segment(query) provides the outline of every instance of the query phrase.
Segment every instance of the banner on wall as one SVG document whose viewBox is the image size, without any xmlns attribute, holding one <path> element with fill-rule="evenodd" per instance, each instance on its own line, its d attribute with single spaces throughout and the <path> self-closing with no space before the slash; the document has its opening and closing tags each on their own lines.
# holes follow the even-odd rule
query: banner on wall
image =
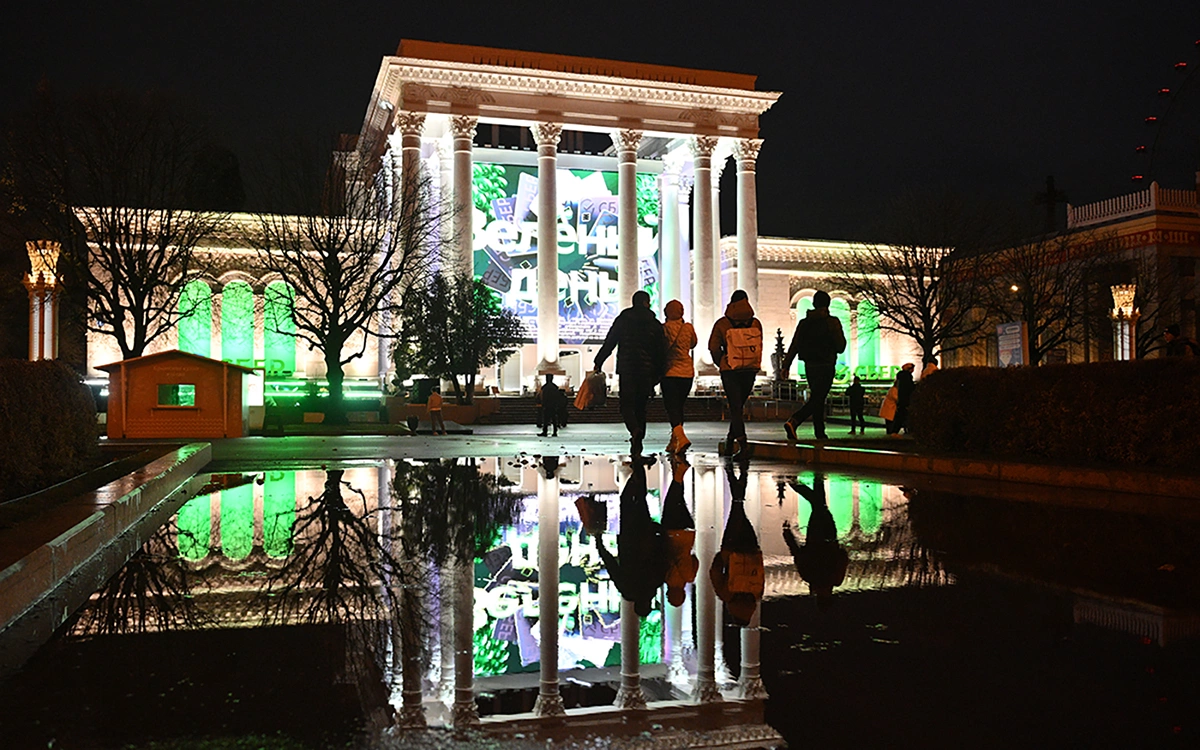
<svg viewBox="0 0 1200 750">
<path fill-rule="evenodd" d="M 596 343 L 602 340 L 616 315 L 630 302 L 618 299 L 617 172 L 561 169 L 557 170 L 558 225 L 557 242 L 558 311 L 561 342 L 568 344 Z M 478 163 L 473 166 L 474 275 L 501 295 L 504 305 L 519 315 L 531 337 L 537 337 L 537 167 Z M 655 174 L 641 173 L 636 175 L 639 287 L 651 293 L 653 307 L 658 307 L 660 271 L 657 243 L 659 203 Z"/>
</svg>

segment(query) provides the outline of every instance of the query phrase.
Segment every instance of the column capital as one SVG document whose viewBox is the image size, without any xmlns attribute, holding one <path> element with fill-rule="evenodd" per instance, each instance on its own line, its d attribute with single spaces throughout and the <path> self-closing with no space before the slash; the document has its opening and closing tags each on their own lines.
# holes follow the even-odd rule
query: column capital
<svg viewBox="0 0 1200 750">
<path fill-rule="evenodd" d="M 557 147 L 563 129 L 563 125 L 559 123 L 547 122 L 539 122 L 530 126 L 532 132 L 536 143 L 539 147 L 548 146 Z"/>
<path fill-rule="evenodd" d="M 423 113 L 417 113 L 405 111 L 397 111 L 394 118 L 395 128 L 400 131 L 403 135 L 420 135 L 423 129 L 426 115 Z"/>
<path fill-rule="evenodd" d="M 619 129 L 610 134 L 612 141 L 618 152 L 636 152 L 643 138 L 643 132 L 638 130 L 628 129 Z"/>
<path fill-rule="evenodd" d="M 735 142 L 733 151 L 734 155 L 737 160 L 740 167 L 752 167 L 756 161 L 763 142 L 763 139 L 740 139 Z"/>
<path fill-rule="evenodd" d="M 451 131 L 455 138 L 466 138 L 473 139 L 476 133 L 476 129 L 479 118 L 474 116 L 460 115 L 455 115 L 450 118 Z"/>
<path fill-rule="evenodd" d="M 694 173 L 681 173 L 679 179 L 680 192 L 681 198 L 690 195 L 695 181 L 695 177 Z"/>
<path fill-rule="evenodd" d="M 702 135 L 698 135 L 690 139 L 688 143 L 694 158 L 705 157 L 711 157 L 717 146 L 719 141 L 718 136 Z"/>
</svg>

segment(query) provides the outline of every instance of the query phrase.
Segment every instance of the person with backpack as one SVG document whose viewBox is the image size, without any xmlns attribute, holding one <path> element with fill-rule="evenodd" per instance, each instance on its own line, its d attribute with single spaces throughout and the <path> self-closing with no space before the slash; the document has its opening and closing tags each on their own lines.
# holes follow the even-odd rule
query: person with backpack
<svg viewBox="0 0 1200 750">
<path fill-rule="evenodd" d="M 620 410 L 630 436 L 631 454 L 636 457 L 641 455 L 646 431 L 646 405 L 664 374 L 665 356 L 665 343 L 663 327 L 650 308 L 650 295 L 643 289 L 632 294 L 631 306 L 622 311 L 614 321 L 595 359 L 593 369 L 597 373 L 614 348 L 618 348 L 616 369 L 619 378 Z"/>
<path fill-rule="evenodd" d="M 730 426 L 726 441 L 726 452 L 736 455 L 744 451 L 747 444 L 743 410 L 761 366 L 763 347 L 762 325 L 755 316 L 745 291 L 736 289 L 732 294 L 724 316 L 715 322 L 709 339 L 708 347 L 714 363 L 718 364 L 730 415 Z"/>
<path fill-rule="evenodd" d="M 817 291 L 813 298 L 813 307 L 797 325 L 789 348 L 784 358 L 782 371 L 787 372 L 796 356 L 804 362 L 805 376 L 810 391 L 809 400 L 783 424 L 789 441 L 797 440 L 796 429 L 808 418 L 812 417 L 816 440 L 827 440 L 824 424 L 826 398 L 835 378 L 837 356 L 845 351 L 847 343 L 840 320 L 830 314 L 831 298 L 827 292 Z"/>
<path fill-rule="evenodd" d="M 684 407 L 694 379 L 694 368 L 692 352 L 698 342 L 694 327 L 683 319 L 684 306 L 677 300 L 671 300 L 664 308 L 666 320 L 663 327 L 666 344 L 666 365 L 661 387 L 663 401 L 672 429 L 672 435 L 665 449 L 667 453 L 681 453 L 689 447 L 690 441 L 683 430 Z"/>
<path fill-rule="evenodd" d="M 748 478 L 748 462 L 740 462 L 740 477 L 731 459 L 726 459 L 725 473 L 728 479 L 732 500 L 728 519 L 722 536 L 721 545 L 710 566 L 710 579 L 717 595 L 722 601 L 733 622 L 740 627 L 748 626 L 764 594 L 765 572 L 764 559 L 757 535 L 745 512 L 745 494 Z"/>
</svg>

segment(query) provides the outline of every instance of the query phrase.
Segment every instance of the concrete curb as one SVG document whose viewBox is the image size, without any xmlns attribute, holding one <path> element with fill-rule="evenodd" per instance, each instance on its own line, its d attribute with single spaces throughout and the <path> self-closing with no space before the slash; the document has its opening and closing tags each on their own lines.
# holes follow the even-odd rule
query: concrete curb
<svg viewBox="0 0 1200 750">
<path fill-rule="evenodd" d="M 749 442 L 752 457 L 870 470 L 936 475 L 1102 491 L 1183 498 L 1200 498 L 1200 476 L 1158 473 L 1119 468 L 1108 469 L 1032 464 L 1018 462 L 922 455 L 904 452 L 807 443 Z"/>
<path fill-rule="evenodd" d="M 194 443 L 178 448 L 127 475 L 50 510 L 0 537 L 3 546 L 25 553 L 0 571 L 0 677 L 16 669 L 143 545 L 147 539 L 186 498 L 178 490 L 211 460 L 211 446 L 207 443 Z"/>
</svg>

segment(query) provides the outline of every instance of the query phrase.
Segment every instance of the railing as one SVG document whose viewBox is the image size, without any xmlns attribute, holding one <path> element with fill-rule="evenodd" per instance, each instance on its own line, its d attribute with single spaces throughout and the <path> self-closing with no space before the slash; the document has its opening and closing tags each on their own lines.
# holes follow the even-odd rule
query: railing
<svg viewBox="0 0 1200 750">
<path fill-rule="evenodd" d="M 1067 206 L 1067 220 L 1069 229 L 1126 217 L 1142 213 L 1164 209 L 1183 210 L 1200 215 L 1196 191 L 1175 189 L 1160 188 L 1157 182 L 1152 182 L 1148 189 L 1125 195 L 1081 206 Z"/>
</svg>

